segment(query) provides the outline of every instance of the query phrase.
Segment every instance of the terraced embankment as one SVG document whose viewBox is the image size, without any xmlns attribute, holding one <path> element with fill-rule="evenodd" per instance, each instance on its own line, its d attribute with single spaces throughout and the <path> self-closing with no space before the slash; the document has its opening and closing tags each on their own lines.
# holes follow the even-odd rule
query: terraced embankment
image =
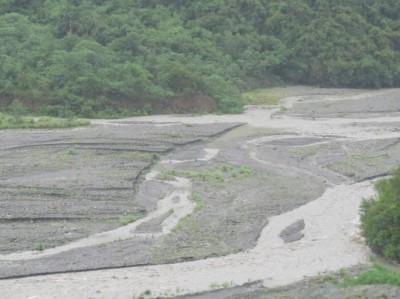
<svg viewBox="0 0 400 299">
<path fill-rule="evenodd" d="M 358 227 L 358 210 L 361 199 L 374 195 L 371 179 L 386 175 L 400 162 L 400 90 L 365 91 L 298 88 L 296 96 L 283 100 L 281 108 L 248 107 L 243 115 L 167 116 L 154 116 L 116 121 L 94 121 L 92 127 L 85 129 L 46 132 L 40 131 L 0 131 L 0 185 L 0 210 L 2 233 L 0 264 L 1 285 L 9 298 L 24 298 L 37 295 L 41 298 L 113 298 L 131 298 L 149 289 L 152 297 L 184 294 L 260 281 L 267 287 L 289 284 L 324 271 L 334 271 L 368 262 L 369 252 L 360 239 Z M 223 298 L 238 292 L 247 298 L 258 298 L 264 292 L 260 287 L 253 297 L 251 286 L 219 294 Z M 28 277 L 32 275 L 77 271 L 85 272 Z M 45 251 L 31 251 L 41 243 Z M 206 293 L 204 298 L 211 298 L 212 293 Z M 83 270 L 121 268 L 96 271 Z"/>
</svg>

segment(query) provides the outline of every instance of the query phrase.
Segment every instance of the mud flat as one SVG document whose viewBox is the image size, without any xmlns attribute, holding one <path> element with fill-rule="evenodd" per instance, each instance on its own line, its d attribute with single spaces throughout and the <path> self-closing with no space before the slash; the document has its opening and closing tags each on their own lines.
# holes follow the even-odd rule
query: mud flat
<svg viewBox="0 0 400 299">
<path fill-rule="evenodd" d="M 0 285 L 5 289 L 7 298 L 27 298 L 32 295 L 41 298 L 131 298 L 145 292 L 151 297 L 176 296 L 195 292 L 204 298 L 257 298 L 266 294 L 265 289 L 286 285 L 291 286 L 267 294 L 294 296 L 305 284 L 290 284 L 327 272 L 369 263 L 369 251 L 363 244 L 358 227 L 358 210 L 361 199 L 374 195 L 373 180 L 386 175 L 400 162 L 399 100 L 400 90 L 366 91 L 298 88 L 298 93 L 283 100 L 279 107 L 248 106 L 242 115 L 154 116 L 108 121 L 94 121 L 91 127 L 83 129 L 48 131 L 0 131 L 0 253 Z M 396 298 L 397 289 L 383 288 L 389 298 Z M 325 287 L 339 297 L 343 294 L 330 285 Z M 225 291 L 202 292 L 224 287 Z"/>
</svg>

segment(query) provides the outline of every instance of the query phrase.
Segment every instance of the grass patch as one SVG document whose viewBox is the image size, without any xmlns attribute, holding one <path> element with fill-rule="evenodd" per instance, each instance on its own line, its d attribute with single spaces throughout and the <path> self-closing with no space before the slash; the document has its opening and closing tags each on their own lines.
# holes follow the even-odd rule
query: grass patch
<svg viewBox="0 0 400 299">
<path fill-rule="evenodd" d="M 165 181 L 174 181 L 175 179 L 176 178 L 172 175 L 164 172 L 162 173 L 158 176 L 159 181 L 160 180 Z"/>
<path fill-rule="evenodd" d="M 250 176 L 251 172 L 249 168 L 244 166 L 242 166 L 241 168 L 240 166 L 239 172 L 241 175 L 246 177 Z"/>
<path fill-rule="evenodd" d="M 257 89 L 253 91 L 247 92 L 242 94 L 243 102 L 243 104 L 248 105 L 276 105 L 279 101 L 280 100 L 288 96 L 288 94 L 281 88 L 277 87 L 275 88 L 261 89 Z"/>
<path fill-rule="evenodd" d="M 360 285 L 382 285 L 386 284 L 389 285 L 400 286 L 400 273 L 398 272 L 391 271 L 380 265 L 374 263 L 371 267 L 357 276 L 353 277 L 345 278 L 341 285 L 345 287 Z"/>
<path fill-rule="evenodd" d="M 233 283 L 232 282 L 228 282 L 226 281 L 221 284 L 215 283 L 214 282 L 209 285 L 209 288 L 212 290 L 224 288 L 227 288 L 233 286 Z"/>
<path fill-rule="evenodd" d="M 222 172 L 227 174 L 234 178 L 238 178 L 239 177 L 243 178 L 248 177 L 252 174 L 251 170 L 248 167 L 244 166 L 239 166 L 241 167 L 225 164 L 220 167 L 220 168 Z"/>
<path fill-rule="evenodd" d="M 194 211 L 198 211 L 203 208 L 204 205 L 201 199 L 200 194 L 194 191 L 193 191 L 190 196 L 189 199 L 196 203 L 195 204 Z M 186 223 L 190 215 L 187 216 L 179 219 L 179 220 L 177 224 L 174 229 L 176 231 L 183 229 L 183 227 L 187 226 Z"/>
<path fill-rule="evenodd" d="M 67 150 L 67 154 L 70 155 L 77 155 L 77 151 L 75 149 L 71 148 Z"/>
<path fill-rule="evenodd" d="M 174 229 L 174 231 L 178 231 L 183 229 L 183 227 L 187 226 L 185 225 L 187 220 L 187 217 L 184 217 L 180 219 L 179 220 Z"/>
<path fill-rule="evenodd" d="M 35 243 L 34 249 L 38 251 L 42 251 L 46 248 L 45 247 L 43 243 L 37 243 L 36 245 Z"/>
<path fill-rule="evenodd" d="M 201 199 L 200 194 L 194 191 L 191 193 L 190 200 L 194 201 L 196 205 L 195 206 L 194 210 L 196 211 L 201 209 L 203 207 L 203 203 Z"/>
<path fill-rule="evenodd" d="M 182 175 L 189 178 L 194 179 L 205 181 L 210 180 L 216 180 L 222 182 L 224 181 L 224 178 L 220 170 L 213 171 L 209 170 L 202 171 L 190 170 L 177 170 L 171 169 L 173 170 L 168 170 L 162 173 L 167 176 L 171 176 Z"/>
<path fill-rule="evenodd" d="M 71 118 L 72 119 L 49 117 L 42 117 L 36 118 L 27 116 L 19 117 L 14 116 L 0 113 L 0 129 L 43 129 L 64 128 L 68 128 L 82 126 L 86 126 L 90 124 L 90 121 L 85 119 Z"/>
<path fill-rule="evenodd" d="M 212 180 L 221 182 L 225 182 L 224 181 L 226 177 L 240 178 L 244 178 L 249 177 L 252 173 L 248 167 L 242 166 L 241 167 L 225 164 L 220 167 L 216 169 L 212 170 L 180 170 L 170 169 L 162 172 L 161 179 L 167 180 L 171 180 L 174 176 L 181 175 L 193 179 L 204 181 Z"/>
<path fill-rule="evenodd" d="M 137 214 L 125 215 L 120 217 L 119 219 L 119 223 L 122 225 L 127 225 L 131 223 L 136 221 L 141 218 L 143 214 L 141 213 L 135 213 Z"/>
</svg>

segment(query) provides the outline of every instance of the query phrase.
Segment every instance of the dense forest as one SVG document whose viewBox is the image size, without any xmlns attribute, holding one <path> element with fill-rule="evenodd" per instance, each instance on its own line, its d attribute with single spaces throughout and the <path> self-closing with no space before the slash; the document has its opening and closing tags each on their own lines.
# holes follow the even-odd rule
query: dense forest
<svg viewBox="0 0 400 299">
<path fill-rule="evenodd" d="M 85 117 L 108 116 L 135 109 L 141 113 L 150 113 L 156 110 L 168 110 L 170 100 L 179 98 L 189 102 L 193 99 L 213 101 L 220 112 L 240 112 L 242 91 L 278 83 L 303 84 L 336 87 L 355 87 L 372 88 L 400 86 L 400 1 L 396 0 L 291 0 L 207 0 L 201 1 L 167 0 L 1 0 L 0 5 L 0 100 L 3 110 L 15 99 L 22 101 L 27 108 L 53 116 L 67 116 L 76 115 Z"/>
</svg>

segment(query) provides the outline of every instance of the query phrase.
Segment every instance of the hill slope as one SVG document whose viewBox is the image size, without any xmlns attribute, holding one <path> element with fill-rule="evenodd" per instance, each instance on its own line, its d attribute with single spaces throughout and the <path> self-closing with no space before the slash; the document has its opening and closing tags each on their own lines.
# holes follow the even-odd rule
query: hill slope
<svg viewBox="0 0 400 299">
<path fill-rule="evenodd" d="M 56 116 L 78 115 L 88 117 L 98 116 L 105 112 L 109 115 L 126 107 L 141 108 L 140 113 L 150 113 L 155 109 L 166 109 L 172 99 L 180 98 L 181 102 L 188 101 L 195 95 L 201 100 L 215 100 L 219 110 L 227 113 L 240 110 L 240 91 L 281 81 L 290 83 L 311 84 L 336 87 L 340 86 L 377 88 L 381 87 L 400 86 L 400 2 L 396 0 L 381 1 L 307 0 L 282 1 L 278 0 L 218 0 L 196 1 L 170 0 L 90 0 L 78 1 L 56 0 L 7 0 L 0 3 L 0 98 L 4 109 L 14 98 L 19 98 L 32 108 Z"/>
</svg>

